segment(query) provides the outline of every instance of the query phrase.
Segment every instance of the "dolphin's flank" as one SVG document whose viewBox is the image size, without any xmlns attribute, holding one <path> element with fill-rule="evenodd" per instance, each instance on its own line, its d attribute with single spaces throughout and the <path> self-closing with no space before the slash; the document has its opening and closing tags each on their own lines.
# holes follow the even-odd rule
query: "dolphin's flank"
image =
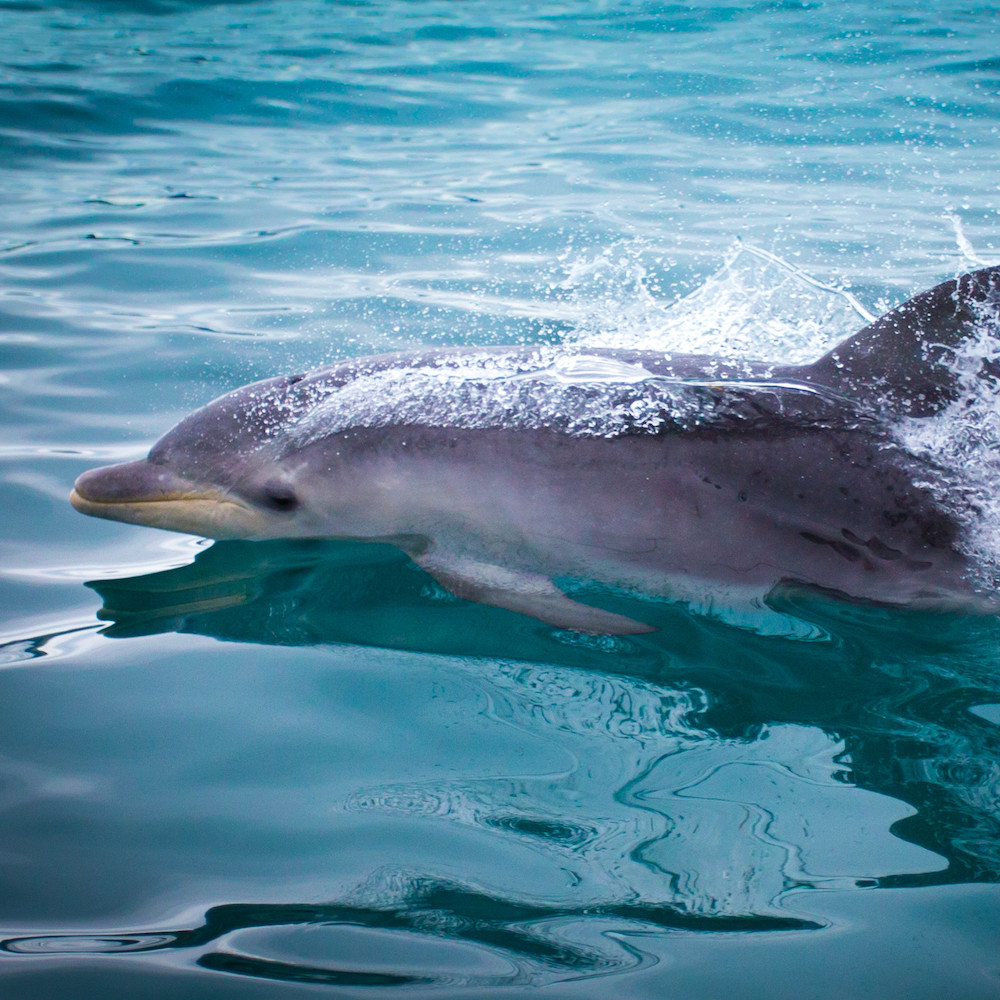
<svg viewBox="0 0 1000 1000">
<path fill-rule="evenodd" d="M 301 375 L 274 378 L 232 391 L 182 420 L 140 461 L 93 470 L 78 478 L 70 499 L 85 514 L 215 538 L 330 537 L 392 541 L 455 595 L 529 615 L 552 625 L 585 632 L 622 634 L 649 631 L 648 625 L 574 600 L 553 583 L 554 578 L 594 581 L 655 596 L 684 596 L 718 585 L 758 596 L 789 580 L 860 599 L 889 602 L 972 602 L 963 538 L 971 512 L 932 487 L 938 468 L 905 452 L 892 430 L 900 420 L 930 420 L 961 399 L 966 378 L 996 384 L 995 363 L 985 356 L 978 371 L 956 363 L 998 318 L 1000 268 L 988 268 L 939 285 L 891 311 L 809 366 L 776 366 L 750 361 L 733 364 L 706 356 L 546 347 L 450 350 L 367 358 Z"/>
</svg>

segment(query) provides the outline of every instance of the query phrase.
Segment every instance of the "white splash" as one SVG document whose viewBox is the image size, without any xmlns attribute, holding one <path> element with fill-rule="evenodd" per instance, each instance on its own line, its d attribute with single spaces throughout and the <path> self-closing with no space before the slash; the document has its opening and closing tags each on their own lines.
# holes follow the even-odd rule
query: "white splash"
<svg viewBox="0 0 1000 1000">
<path fill-rule="evenodd" d="M 817 280 L 802 269 L 765 250 L 738 244 L 719 270 L 694 291 L 668 305 L 658 299 L 650 268 L 661 261 L 640 243 L 618 244 L 590 260 L 573 263 L 560 287 L 577 309 L 576 333 L 569 340 L 581 346 L 715 355 L 728 362 L 744 359 L 798 363 L 811 361 L 871 320 L 871 315 L 848 290 Z"/>
<path fill-rule="evenodd" d="M 983 267 L 992 266 L 990 262 L 979 256 L 965 233 L 961 217 L 956 213 L 947 213 L 942 217 L 952 225 L 957 247 L 967 261 L 976 267 Z"/>
<path fill-rule="evenodd" d="M 1000 304 L 986 304 L 978 308 L 978 335 L 959 346 L 953 365 L 959 376 L 958 398 L 938 414 L 924 418 L 902 420 L 896 429 L 897 436 L 907 451 L 932 463 L 926 484 L 944 506 L 954 508 L 959 515 L 970 507 L 978 512 L 968 527 L 963 546 L 976 565 L 980 584 L 993 590 L 1000 584 L 1000 408 L 1000 384 Z"/>
</svg>

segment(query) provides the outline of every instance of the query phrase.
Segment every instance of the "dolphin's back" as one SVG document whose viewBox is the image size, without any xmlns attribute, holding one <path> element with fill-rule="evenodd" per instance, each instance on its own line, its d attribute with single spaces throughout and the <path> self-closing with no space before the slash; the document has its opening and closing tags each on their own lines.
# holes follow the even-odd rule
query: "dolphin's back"
<svg viewBox="0 0 1000 1000">
<path fill-rule="evenodd" d="M 941 284 L 894 309 L 808 365 L 784 366 L 749 360 L 563 345 L 558 346 L 446 349 L 365 358 L 309 373 L 294 388 L 302 400 L 293 436 L 296 444 L 356 427 L 417 426 L 475 428 L 546 429 L 578 436 L 612 437 L 672 433 L 722 433 L 765 426 L 777 430 L 791 426 L 852 427 L 864 421 L 887 424 L 887 418 L 932 416 L 960 396 L 963 372 L 998 380 L 1000 369 L 987 348 L 978 354 L 980 337 L 997 331 L 1000 308 L 1000 267 L 993 266 Z"/>
<path fill-rule="evenodd" d="M 839 390 L 778 372 L 772 364 L 748 361 L 728 363 L 707 355 L 668 355 L 647 351 L 545 346 L 533 348 L 488 348 L 456 352 L 452 350 L 383 356 L 312 372 L 291 389 L 300 398 L 286 427 L 288 448 L 300 448 L 326 437 L 379 428 L 412 427 L 466 430 L 549 431 L 573 437 L 605 438 L 725 433 L 772 427 L 775 432 L 792 427 L 852 427 L 870 418 L 863 407 Z"/>
</svg>

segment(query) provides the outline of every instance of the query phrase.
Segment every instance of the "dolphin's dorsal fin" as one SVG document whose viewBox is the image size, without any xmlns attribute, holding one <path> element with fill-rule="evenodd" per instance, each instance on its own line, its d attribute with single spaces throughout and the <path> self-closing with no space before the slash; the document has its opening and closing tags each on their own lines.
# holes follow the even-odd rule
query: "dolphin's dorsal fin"
<svg viewBox="0 0 1000 1000">
<path fill-rule="evenodd" d="M 979 270 L 945 282 L 918 295 L 873 322 L 810 365 L 784 369 L 785 373 L 807 382 L 822 385 L 867 404 L 887 408 L 896 415 L 922 417 L 936 414 L 958 396 L 958 376 L 953 365 L 957 348 L 982 330 L 984 306 L 1000 306 L 1000 265 Z M 995 376 L 994 365 L 986 363 L 986 372 Z"/>
<path fill-rule="evenodd" d="M 593 634 L 627 635 L 654 632 L 656 628 L 642 622 L 575 601 L 567 596 L 547 577 L 453 555 L 432 551 L 412 556 L 415 562 L 450 592 L 464 599 L 513 611 L 533 617 L 558 628 Z"/>
</svg>

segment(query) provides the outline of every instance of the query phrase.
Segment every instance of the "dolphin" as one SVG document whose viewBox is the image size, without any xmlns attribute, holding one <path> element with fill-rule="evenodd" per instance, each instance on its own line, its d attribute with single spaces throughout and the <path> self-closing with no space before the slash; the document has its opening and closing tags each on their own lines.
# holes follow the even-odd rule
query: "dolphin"
<svg viewBox="0 0 1000 1000">
<path fill-rule="evenodd" d="M 974 601 L 966 534 L 977 511 L 958 489 L 950 496 L 943 470 L 933 459 L 908 453 L 895 430 L 901 423 L 933 419 L 960 402 L 970 386 L 996 385 L 1000 371 L 988 355 L 965 364 L 1000 307 L 1000 266 L 944 282 L 895 308 L 809 365 L 785 365 L 706 356 L 560 346 L 443 349 L 363 358 L 301 374 L 271 378 L 231 391 L 186 417 L 155 444 L 145 459 L 88 471 L 77 479 L 69 500 L 84 514 L 218 539 L 341 538 L 396 544 L 453 595 L 528 615 L 559 628 L 599 635 L 650 632 L 650 625 L 572 598 L 573 581 L 587 581 L 654 598 L 707 592 L 718 586 L 764 596 L 782 583 L 804 584 L 855 600 L 899 604 Z"/>
</svg>

